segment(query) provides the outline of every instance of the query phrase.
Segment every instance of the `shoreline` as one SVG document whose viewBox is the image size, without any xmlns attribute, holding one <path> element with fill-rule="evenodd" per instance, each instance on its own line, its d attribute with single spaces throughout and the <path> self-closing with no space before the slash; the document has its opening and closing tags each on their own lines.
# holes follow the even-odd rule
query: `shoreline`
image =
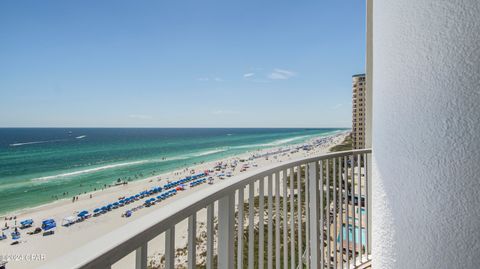
<svg viewBox="0 0 480 269">
<path fill-rule="evenodd" d="M 10 261 L 7 268 L 35 268 L 42 264 L 67 253 L 84 244 L 107 233 L 156 210 L 162 210 L 163 206 L 186 197 L 190 194 L 208 188 L 209 184 L 202 184 L 193 188 L 188 187 L 183 191 L 179 191 L 177 195 L 166 199 L 155 205 L 148 207 L 142 207 L 145 198 L 120 208 L 108 212 L 97 217 L 93 217 L 68 227 L 61 226 L 62 218 L 73 215 L 85 209 L 90 211 L 102 204 L 110 203 L 122 196 L 129 196 L 155 186 L 163 186 L 167 180 L 176 180 L 189 175 L 192 169 L 198 172 L 213 168 L 218 162 L 229 163 L 245 158 L 246 162 L 238 162 L 238 167 L 234 169 L 232 177 L 241 173 L 240 169 L 242 164 L 251 163 L 249 171 L 257 169 L 270 164 L 282 162 L 292 159 L 328 153 L 330 148 L 343 142 L 349 131 L 345 131 L 326 136 L 313 137 L 304 143 L 280 146 L 248 152 L 207 162 L 130 182 L 126 185 L 115 186 L 81 195 L 79 200 L 74 203 L 68 199 L 64 199 L 36 207 L 23 210 L 17 214 L 17 223 L 31 217 L 35 222 L 32 228 L 20 230 L 22 234 L 19 245 L 10 246 L 11 239 L 0 241 L 0 254 L 6 254 L 13 253 L 21 255 L 27 255 L 31 253 L 45 254 L 45 260 L 32 262 L 20 261 Z M 31 231 L 36 227 L 40 226 L 42 219 L 52 218 L 57 221 L 57 227 L 54 235 L 49 236 L 35 235 L 27 235 L 26 231 Z M 176 228 L 179 232 L 176 236 L 177 247 L 183 246 L 186 242 L 187 220 L 177 223 Z M 164 236 L 160 235 L 149 243 L 149 253 L 153 255 L 161 253 L 164 247 Z M 134 255 L 129 255 L 119 261 L 113 268 L 129 268 Z M 133 213 L 132 217 L 126 218 L 121 216 L 125 210 L 140 206 L 142 208 Z M 230 178 L 220 179 L 217 172 L 213 172 L 214 184 Z M 310 150 L 293 150 L 293 149 L 307 144 L 312 146 Z M 271 154 L 268 158 L 260 157 L 249 161 L 252 155 L 261 155 L 267 153 Z M 197 217 L 199 222 L 203 221 L 204 213 L 199 212 Z M 10 227 L 14 226 L 14 221 L 7 221 Z M 88 198 L 90 194 L 94 194 L 92 198 Z M 1 228 L 3 224 L 2 219 L 0 219 Z M 286 151 L 281 149 L 291 149 Z"/>
</svg>

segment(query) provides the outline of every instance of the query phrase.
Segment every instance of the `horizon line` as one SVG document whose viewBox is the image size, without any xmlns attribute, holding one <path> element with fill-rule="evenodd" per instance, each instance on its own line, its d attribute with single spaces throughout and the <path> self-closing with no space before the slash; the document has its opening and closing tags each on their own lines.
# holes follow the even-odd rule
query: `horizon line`
<svg viewBox="0 0 480 269">
<path fill-rule="evenodd" d="M 108 127 L 86 126 L 76 126 L 72 127 L 64 126 L 0 126 L 0 129 L 12 129 L 16 128 L 21 129 L 25 129 L 29 128 L 36 129 L 43 128 L 48 129 L 46 128 L 55 129 L 72 129 L 91 128 L 102 129 L 100 128 L 107 129 L 109 128 L 114 129 L 129 129 L 133 128 L 142 129 L 172 129 L 176 128 L 181 129 L 203 129 L 201 128 L 208 129 L 221 129 L 232 128 L 230 129 L 256 128 L 271 129 L 278 128 L 301 129 L 327 128 L 334 129 L 351 129 L 351 127 L 311 127 L 313 126 L 305 127 L 287 127 L 283 126 L 275 127 L 221 127 L 188 127 L 184 126 L 180 127 L 148 127 L 142 126 L 138 127 L 134 126 L 128 127 L 122 126 L 124 127 L 114 127 L 116 126 Z"/>
</svg>

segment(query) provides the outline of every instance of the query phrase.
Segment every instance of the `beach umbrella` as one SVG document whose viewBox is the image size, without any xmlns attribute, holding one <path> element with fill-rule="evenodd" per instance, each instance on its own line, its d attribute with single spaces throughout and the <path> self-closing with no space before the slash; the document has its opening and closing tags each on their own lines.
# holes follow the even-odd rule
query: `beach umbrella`
<svg viewBox="0 0 480 269">
<path fill-rule="evenodd" d="M 55 220 L 51 219 L 47 219 L 42 222 L 42 229 L 47 230 L 52 229 L 56 227 L 56 223 Z"/>
<path fill-rule="evenodd" d="M 82 211 L 76 216 L 81 217 L 82 217 L 82 218 L 87 215 L 88 215 L 88 211 L 84 210 Z"/>
<path fill-rule="evenodd" d="M 99 208 L 97 208 L 92 212 L 97 213 L 101 211 Z"/>
<path fill-rule="evenodd" d="M 23 227 L 30 226 L 33 224 L 33 220 L 31 219 L 27 219 L 20 222 L 20 223 Z"/>
</svg>

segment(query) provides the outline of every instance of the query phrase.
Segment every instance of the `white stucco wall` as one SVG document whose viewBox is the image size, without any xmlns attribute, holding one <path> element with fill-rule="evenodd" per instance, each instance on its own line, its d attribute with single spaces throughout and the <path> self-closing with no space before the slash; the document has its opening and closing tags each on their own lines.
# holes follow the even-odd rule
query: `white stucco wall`
<svg viewBox="0 0 480 269">
<path fill-rule="evenodd" d="M 424 268 L 480 268 L 480 0 L 374 0 L 373 12 L 373 151 L 373 268 L 389 269 Z"/>
</svg>

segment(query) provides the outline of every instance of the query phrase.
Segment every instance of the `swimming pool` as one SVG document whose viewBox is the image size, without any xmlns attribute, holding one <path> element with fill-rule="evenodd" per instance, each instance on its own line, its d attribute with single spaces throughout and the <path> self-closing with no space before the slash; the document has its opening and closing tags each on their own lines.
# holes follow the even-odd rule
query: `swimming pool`
<svg viewBox="0 0 480 269">
<path fill-rule="evenodd" d="M 361 227 L 361 239 L 360 236 L 360 227 L 355 227 L 355 231 L 356 241 L 357 243 L 361 241 L 362 246 L 366 246 L 366 228 Z M 348 240 L 351 242 L 353 242 L 353 225 L 348 224 Z M 343 240 L 346 241 L 347 241 L 347 228 L 344 224 L 342 228 L 343 236 Z M 341 238 L 340 233 L 337 236 L 337 242 L 340 243 Z"/>
</svg>

